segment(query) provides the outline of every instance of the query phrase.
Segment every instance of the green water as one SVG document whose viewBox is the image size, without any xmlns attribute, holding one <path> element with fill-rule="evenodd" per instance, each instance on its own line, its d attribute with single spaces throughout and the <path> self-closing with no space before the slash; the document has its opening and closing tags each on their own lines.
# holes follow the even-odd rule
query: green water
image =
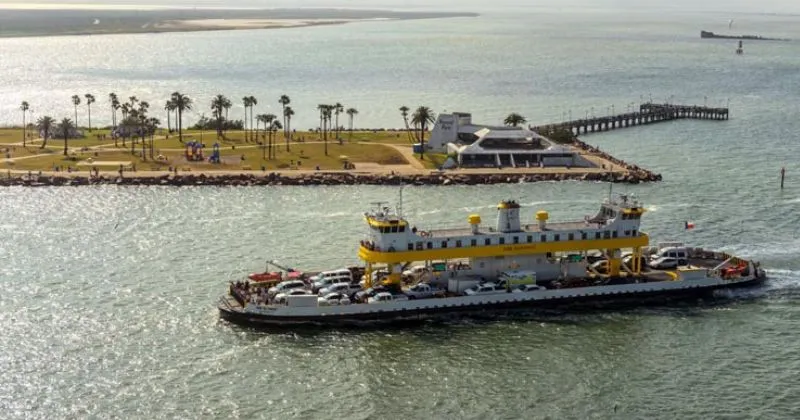
<svg viewBox="0 0 800 420">
<path fill-rule="evenodd" d="M 312 418 L 368 419 L 621 418 L 631 419 L 790 418 L 800 417 L 800 355 L 797 329 L 800 319 L 799 209 L 797 102 L 799 44 L 746 44 L 744 57 L 733 55 L 735 44 L 699 41 L 699 29 L 716 30 L 710 17 L 620 15 L 547 17 L 503 15 L 472 21 L 384 22 L 296 31 L 254 31 L 157 35 L 162 49 L 142 49 L 150 35 L 1 40 L 3 79 L 0 83 L 4 120 L 15 121 L 22 98 L 42 103 L 37 112 L 68 110 L 72 91 L 112 91 L 122 83 L 141 98 L 151 100 L 178 89 L 198 97 L 218 90 L 234 96 L 237 89 L 292 94 L 301 124 L 313 125 L 321 92 L 358 107 L 364 125 L 400 126 L 396 108 L 404 103 L 475 112 L 477 121 L 499 121 L 507 112 L 520 111 L 535 123 L 617 107 L 649 97 L 717 104 L 731 100 L 732 120 L 724 122 L 675 122 L 585 137 L 620 158 L 664 174 L 664 183 L 616 188 L 639 196 L 648 209 L 642 226 L 656 241 L 681 240 L 694 245 L 724 250 L 761 261 L 771 279 L 763 288 L 732 293 L 729 303 L 475 323 L 470 321 L 408 329 L 327 331 L 274 334 L 244 329 L 220 321 L 214 305 L 229 279 L 262 269 L 265 258 L 307 269 L 335 268 L 356 262 L 356 246 L 365 230 L 361 216 L 371 201 L 396 201 L 398 190 L 386 187 L 228 188 L 5 188 L 0 197 L 0 418 Z M 584 218 L 608 192 L 607 184 L 569 182 L 440 188 L 408 187 L 403 197 L 406 216 L 418 227 L 464 226 L 471 212 L 493 221 L 496 202 L 510 197 L 522 201 L 526 218 L 539 209 L 549 210 L 553 221 Z M 741 21 L 741 31 L 791 37 L 798 26 L 789 18 L 761 16 Z M 779 167 L 788 169 L 786 190 L 777 190 Z M 72 60 L 60 51 L 86 51 L 86 60 Z M 293 57 L 280 61 L 268 53 L 279 50 Z M 424 66 L 408 66 L 417 57 L 429 58 Z M 695 222 L 695 230 L 683 231 L 686 220 Z M 65 106 L 50 99 L 63 96 Z"/>
</svg>

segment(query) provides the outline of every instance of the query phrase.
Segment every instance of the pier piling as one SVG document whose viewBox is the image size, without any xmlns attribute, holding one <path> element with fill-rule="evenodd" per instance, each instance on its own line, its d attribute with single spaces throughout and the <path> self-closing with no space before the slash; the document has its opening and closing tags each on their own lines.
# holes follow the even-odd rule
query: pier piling
<svg viewBox="0 0 800 420">
<path fill-rule="evenodd" d="M 538 126 L 531 126 L 530 129 L 537 132 L 545 132 L 553 130 L 568 130 L 575 135 L 606 131 L 679 119 L 712 120 L 729 120 L 729 107 L 719 108 L 704 106 L 692 105 L 658 104 L 649 102 L 640 105 L 639 110 L 637 111 L 598 117 L 580 119 Z"/>
<path fill-rule="evenodd" d="M 785 167 L 782 167 L 780 171 L 780 189 L 784 189 L 785 170 Z"/>
</svg>

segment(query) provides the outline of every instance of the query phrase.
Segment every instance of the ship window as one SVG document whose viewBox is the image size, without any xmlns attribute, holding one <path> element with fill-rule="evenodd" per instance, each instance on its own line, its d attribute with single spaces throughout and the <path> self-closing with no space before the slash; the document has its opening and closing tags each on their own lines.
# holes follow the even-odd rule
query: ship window
<svg viewBox="0 0 800 420">
<path fill-rule="evenodd" d="M 505 239 L 504 237 L 500 237 L 498 241 L 498 243 L 502 245 L 503 244 L 505 244 Z"/>
<path fill-rule="evenodd" d="M 630 236 L 631 232 L 630 230 L 625 230 L 624 232 L 624 236 Z"/>
<path fill-rule="evenodd" d="M 554 239 L 553 240 L 557 242 L 558 241 L 560 241 L 560 236 L 559 234 L 555 234 L 554 237 Z"/>
<path fill-rule="evenodd" d="M 618 232 L 616 231 L 612 231 L 612 236 L 613 238 L 617 238 L 618 236 Z"/>
<path fill-rule="evenodd" d="M 513 238 L 513 242 L 514 244 L 518 244 L 519 242 L 519 238 L 518 236 L 514 236 Z"/>
<path fill-rule="evenodd" d="M 609 239 L 610 237 L 610 231 L 604 231 L 603 235 L 604 239 Z"/>
<path fill-rule="evenodd" d="M 622 218 L 622 220 L 628 220 L 628 214 L 623 213 Z"/>
<path fill-rule="evenodd" d="M 533 239 L 532 235 L 528 235 L 527 237 L 527 241 L 528 243 L 532 243 Z"/>
<path fill-rule="evenodd" d="M 447 241 L 442 241 L 441 244 L 441 248 L 447 248 Z"/>
<path fill-rule="evenodd" d="M 462 242 L 461 240 L 457 240 L 455 246 L 458 248 L 462 247 Z"/>
<path fill-rule="evenodd" d="M 573 233 L 569 233 L 568 236 L 568 240 L 574 240 L 574 235 Z"/>
<path fill-rule="evenodd" d="M 432 242 L 427 242 L 427 247 L 428 249 L 432 249 L 433 247 L 433 246 Z"/>
<path fill-rule="evenodd" d="M 390 232 L 393 233 L 397 233 L 398 231 L 398 227 L 396 226 L 392 226 Z"/>
<path fill-rule="evenodd" d="M 491 244 L 491 240 L 490 238 L 486 238 L 485 241 L 485 245 L 489 245 Z"/>
<path fill-rule="evenodd" d="M 586 232 L 581 232 L 581 238 L 584 240 L 586 240 L 588 235 L 587 234 Z"/>
<path fill-rule="evenodd" d="M 632 232 L 632 236 L 637 236 L 637 231 L 638 230 L 634 229 L 630 232 Z"/>
<path fill-rule="evenodd" d="M 405 228 L 406 226 L 404 225 L 402 225 L 398 227 L 398 232 L 402 233 L 405 232 Z"/>
<path fill-rule="evenodd" d="M 413 251 L 414 249 L 414 245 L 413 243 L 409 243 L 408 245 L 408 249 L 409 251 Z"/>
<path fill-rule="evenodd" d="M 416 242 L 416 249 L 418 250 L 422 250 L 423 248 L 423 242 Z"/>
<path fill-rule="evenodd" d="M 477 246 L 477 241 L 476 239 L 472 239 L 471 242 L 471 246 Z"/>
<path fill-rule="evenodd" d="M 600 239 L 601 235 L 601 233 L 600 232 L 596 232 L 595 235 L 595 239 Z"/>
<path fill-rule="evenodd" d="M 547 242 L 547 238 L 546 235 L 541 235 L 540 240 L 542 242 Z"/>
</svg>

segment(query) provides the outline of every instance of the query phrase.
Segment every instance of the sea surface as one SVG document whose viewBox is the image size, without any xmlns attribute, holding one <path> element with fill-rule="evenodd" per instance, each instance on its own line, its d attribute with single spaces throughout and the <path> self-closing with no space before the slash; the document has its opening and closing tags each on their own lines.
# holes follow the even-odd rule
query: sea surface
<svg viewBox="0 0 800 420">
<path fill-rule="evenodd" d="M 800 417 L 800 259 L 800 191 L 797 129 L 800 43 L 745 42 L 745 55 L 734 56 L 734 41 L 700 41 L 699 29 L 726 32 L 729 16 L 631 13 L 531 14 L 484 14 L 480 18 L 370 23 L 288 30 L 14 39 L 0 39 L 0 121 L 16 122 L 16 104 L 27 99 L 38 114 L 70 115 L 69 97 L 74 93 L 115 91 L 155 102 L 178 89 L 198 99 L 197 114 L 206 112 L 204 98 L 220 91 L 234 98 L 249 94 L 264 98 L 260 112 L 277 109 L 277 96 L 290 94 L 300 126 L 314 124 L 316 103 L 338 101 L 359 109 L 357 126 L 400 126 L 397 106 L 426 104 L 436 111 L 471 111 L 479 121 L 497 122 L 510 112 L 520 112 L 534 123 L 624 109 L 645 99 L 731 105 L 730 121 L 679 121 L 583 137 L 620 158 L 663 174 L 663 183 L 614 187 L 614 191 L 635 194 L 649 208 L 642 225 L 655 241 L 679 240 L 760 260 L 771 278 L 765 286 L 729 294 L 726 302 L 622 311 L 424 325 L 419 328 L 272 333 L 233 326 L 220 321 L 214 304 L 230 280 L 261 269 L 266 258 L 304 269 L 326 269 L 356 263 L 356 245 L 366 229 L 360 215 L 375 201 L 398 202 L 396 187 L 120 188 L 112 186 L 0 190 L 0 419 L 90 418 L 242 418 L 445 419 L 724 418 L 791 419 Z M 403 213 L 418 227 L 461 226 L 472 212 L 491 224 L 497 201 L 511 197 L 523 202 L 525 219 L 544 208 L 554 221 L 576 219 L 593 212 L 611 188 L 605 183 L 566 182 L 483 186 L 407 187 L 403 193 Z M 737 32 L 800 38 L 796 17 L 747 15 L 737 17 Z M 786 189 L 779 190 L 779 168 L 787 168 Z M 696 229 L 684 231 L 684 221 L 694 221 Z M 104 119 L 100 98 L 95 118 Z"/>
</svg>

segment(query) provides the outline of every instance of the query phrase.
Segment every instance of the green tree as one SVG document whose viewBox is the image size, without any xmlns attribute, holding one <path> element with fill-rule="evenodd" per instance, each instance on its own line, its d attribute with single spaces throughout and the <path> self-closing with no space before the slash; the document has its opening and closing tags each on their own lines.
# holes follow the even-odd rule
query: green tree
<svg viewBox="0 0 800 420">
<path fill-rule="evenodd" d="M 46 147 L 47 141 L 56 126 L 56 121 L 52 117 L 48 116 L 44 116 L 38 119 L 36 124 L 43 138 L 43 142 L 40 148 L 43 149 Z"/>
<path fill-rule="evenodd" d="M 527 122 L 526 118 L 523 116 L 517 113 L 511 113 L 504 119 L 504 123 L 507 127 L 508 126 L 516 127 Z"/>
<path fill-rule="evenodd" d="M 277 133 L 277 131 L 282 129 L 283 127 L 280 121 L 279 122 L 276 117 L 272 122 L 270 126 L 270 141 L 271 159 L 276 157 L 277 139 L 273 144 L 273 133 Z"/>
<path fill-rule="evenodd" d="M 188 96 L 176 91 L 172 94 L 171 99 L 174 103 L 177 114 L 177 126 L 179 137 L 180 143 L 183 143 L 182 136 L 182 116 L 183 112 L 191 110 L 193 105 L 192 100 Z"/>
<path fill-rule="evenodd" d="M 70 136 L 75 126 L 72 121 L 68 118 L 64 118 L 59 124 L 57 128 L 57 133 L 64 138 L 64 148 L 63 152 L 64 156 L 68 156 L 68 148 L 67 143 Z M 80 100 L 80 98 L 77 99 Z"/>
<path fill-rule="evenodd" d="M 176 110 L 176 106 L 174 101 L 172 100 L 174 99 L 170 99 L 165 102 L 164 109 L 166 111 L 168 126 L 168 133 L 172 133 L 171 118 L 171 113 Z"/>
<path fill-rule="evenodd" d="M 424 134 L 429 123 L 433 123 L 435 119 L 435 115 L 429 107 L 425 106 L 419 106 L 415 111 L 412 117 L 412 123 L 420 128 L 420 133 L 419 140 L 421 148 L 420 153 L 420 160 L 424 160 L 424 148 L 425 150 Z"/>
<path fill-rule="evenodd" d="M 254 141 L 255 141 L 255 132 L 253 129 L 253 107 L 258 104 L 257 98 L 253 96 L 249 96 L 248 99 L 249 99 L 250 115 L 250 139 Z M 246 113 L 245 116 L 246 118 Z"/>
<path fill-rule="evenodd" d="M 411 130 L 409 124 L 409 114 L 410 108 L 404 105 L 399 108 L 399 110 L 404 121 L 404 123 L 409 142 L 413 143 L 411 135 Z"/>
<path fill-rule="evenodd" d="M 289 126 L 286 122 L 286 110 L 287 106 L 291 103 L 290 97 L 288 95 L 284 94 L 279 97 L 279 102 L 282 106 L 282 112 L 281 114 L 284 128 Z M 284 138 L 288 137 L 288 133 L 285 129 L 284 134 Z M 287 141 L 287 146 L 288 144 L 288 139 Z"/>
<path fill-rule="evenodd" d="M 27 112 L 29 111 L 30 107 L 29 103 L 27 101 L 23 101 L 20 106 L 20 110 L 22 111 L 23 117 L 23 147 L 26 147 L 27 133 L 27 124 L 26 120 Z"/>
<path fill-rule="evenodd" d="M 78 125 L 78 119 L 77 108 L 81 103 L 81 98 L 77 95 L 73 95 L 71 99 L 74 106 L 75 121 L 74 123 L 76 128 Z"/>
<path fill-rule="evenodd" d="M 358 110 L 355 108 L 351 107 L 346 110 L 346 112 L 349 117 L 349 141 L 352 141 L 352 135 L 354 123 L 354 116 L 358 114 Z"/>
<path fill-rule="evenodd" d="M 337 141 L 338 140 L 340 135 L 340 128 L 338 119 L 340 114 L 344 112 L 344 108 L 342 104 L 338 102 L 337 103 L 333 105 L 333 110 L 335 117 L 335 121 L 334 130 Z"/>
<path fill-rule="evenodd" d="M 113 128 L 112 136 L 115 142 L 115 147 L 118 147 L 117 142 L 118 136 L 116 132 L 117 124 L 117 110 L 119 110 L 121 106 L 118 98 L 117 94 L 112 92 L 113 93 L 109 93 L 109 100 L 112 113 L 112 130 Z"/>
<path fill-rule="evenodd" d="M 251 97 L 247 96 L 246 96 L 242 98 L 244 109 L 243 129 L 244 133 L 244 139 L 247 143 L 249 141 L 248 136 L 247 126 L 248 118 L 248 112 L 247 114 L 248 108 L 252 107 Z"/>
<path fill-rule="evenodd" d="M 286 151 L 289 152 L 290 150 L 291 131 L 290 126 L 292 116 L 296 114 L 291 107 L 288 106 L 284 108 L 283 113 L 286 122 L 285 131 L 287 134 L 285 138 L 286 146 Z"/>
<path fill-rule="evenodd" d="M 96 101 L 95 97 L 91 94 L 87 93 L 85 96 L 88 114 L 88 127 L 89 131 L 92 131 L 91 118 L 91 105 Z"/>
<path fill-rule="evenodd" d="M 266 131 L 268 131 L 268 142 L 267 140 L 269 154 L 268 158 L 271 159 L 274 157 L 273 142 L 273 134 L 276 129 L 274 125 L 275 122 L 279 122 L 276 115 L 272 114 L 263 114 L 263 121 Z"/>
</svg>

